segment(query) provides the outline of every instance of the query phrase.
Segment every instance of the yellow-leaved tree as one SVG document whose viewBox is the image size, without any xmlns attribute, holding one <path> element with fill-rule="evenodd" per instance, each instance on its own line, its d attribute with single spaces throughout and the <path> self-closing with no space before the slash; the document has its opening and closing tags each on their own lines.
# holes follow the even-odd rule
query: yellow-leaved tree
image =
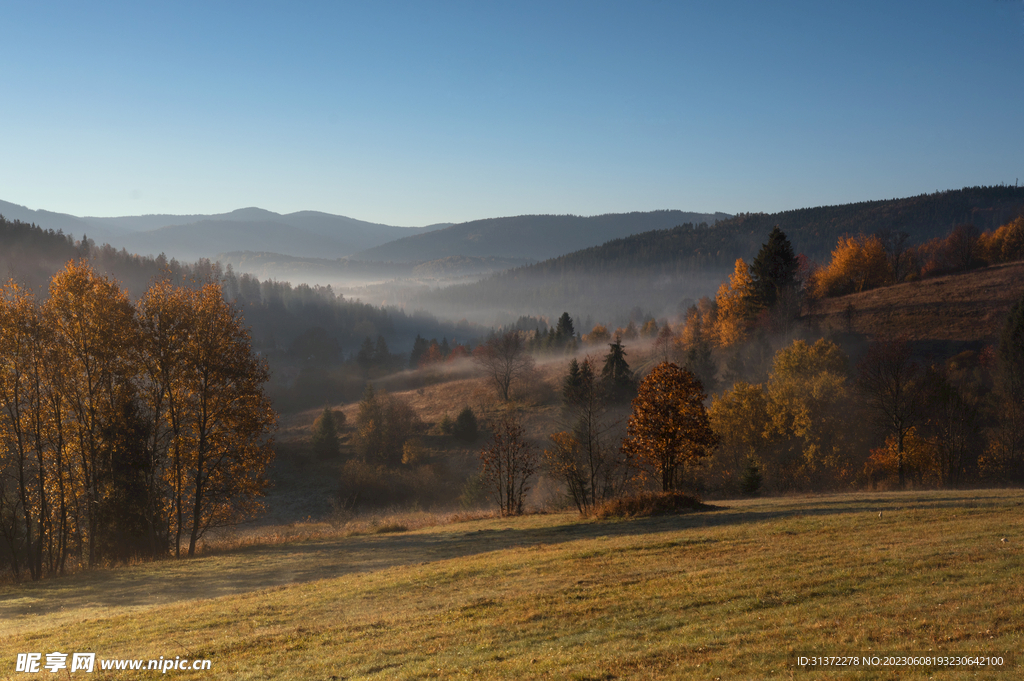
<svg viewBox="0 0 1024 681">
<path fill-rule="evenodd" d="M 717 315 L 714 335 L 718 346 L 726 347 L 742 343 L 747 337 L 750 326 L 756 311 L 756 296 L 753 279 L 748 266 L 741 257 L 736 261 L 734 272 L 730 277 L 729 283 L 722 283 L 716 295 Z"/>
</svg>

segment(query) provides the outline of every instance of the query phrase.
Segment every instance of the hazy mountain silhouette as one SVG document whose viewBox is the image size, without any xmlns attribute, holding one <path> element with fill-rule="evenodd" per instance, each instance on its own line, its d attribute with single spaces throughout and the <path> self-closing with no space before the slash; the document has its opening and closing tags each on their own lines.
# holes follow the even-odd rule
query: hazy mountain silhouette
<svg viewBox="0 0 1024 681">
<path fill-rule="evenodd" d="M 417 233 L 447 227 L 449 223 L 410 228 L 373 223 L 316 211 L 302 211 L 284 215 L 254 207 L 239 209 L 228 213 L 211 215 L 151 215 L 116 217 L 81 217 L 41 210 L 35 210 L 0 200 L 0 213 L 9 219 L 36 224 L 46 229 L 60 230 L 79 239 L 84 235 L 98 243 L 106 243 L 142 255 L 157 255 L 163 252 L 167 257 L 182 260 L 214 257 L 220 252 L 241 250 L 270 251 L 303 257 L 338 258 Z"/>
<path fill-rule="evenodd" d="M 499 257 L 541 260 L 554 257 L 630 235 L 653 230 L 670 228 L 683 223 L 714 223 L 732 216 L 722 213 L 706 214 L 669 210 L 583 217 L 572 215 L 529 215 L 478 220 L 454 225 L 427 233 L 414 235 L 358 253 L 354 256 L 362 260 L 406 262 L 438 260 L 450 256 Z"/>
</svg>

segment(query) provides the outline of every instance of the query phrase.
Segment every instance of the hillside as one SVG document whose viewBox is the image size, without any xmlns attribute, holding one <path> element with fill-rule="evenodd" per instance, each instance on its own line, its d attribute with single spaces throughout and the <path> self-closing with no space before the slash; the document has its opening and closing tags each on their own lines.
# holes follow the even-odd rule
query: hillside
<svg viewBox="0 0 1024 681">
<path fill-rule="evenodd" d="M 977 187 L 906 198 L 804 209 L 772 214 L 743 214 L 707 227 L 690 224 L 636 234 L 489 277 L 478 282 L 422 293 L 405 303 L 438 311 L 440 315 L 452 310 L 485 310 L 490 315 L 513 319 L 522 314 L 558 314 L 563 311 L 621 324 L 637 305 L 656 315 L 673 316 L 682 304 L 713 293 L 730 272 L 737 257 L 751 262 L 774 225 L 780 225 L 797 251 L 816 261 L 826 260 L 841 234 L 872 233 L 889 228 L 909 233 L 912 244 L 946 234 L 954 226 L 968 221 L 983 231 L 1003 224 L 1024 211 L 1024 187 Z"/>
<path fill-rule="evenodd" d="M 201 678 L 511 678 L 643 679 L 788 678 L 798 674 L 796 655 L 931 654 L 1004 656 L 1004 666 L 1024 642 L 1023 593 L 1018 576 L 1024 532 L 1019 511 L 1024 499 L 1019 490 L 981 490 L 966 492 L 871 493 L 720 502 L 713 510 L 685 515 L 617 521 L 580 520 L 575 513 L 554 513 L 510 519 L 479 519 L 405 531 L 401 524 L 365 524 L 353 527 L 305 524 L 278 528 L 290 541 L 224 548 L 188 561 L 170 560 L 85 573 L 39 583 L 0 586 L 0 646 L 9 651 L 95 651 L 98 661 L 111 658 L 211 660 Z M 964 677 L 966 669 L 901 668 L 900 679 Z M 807 678 L 863 678 L 864 672 L 818 670 Z M 972 678 L 1011 678 L 1012 670 L 971 671 Z M 13 653 L 3 674 L 10 679 L 14 664 Z"/>
<path fill-rule="evenodd" d="M 434 260 L 450 256 L 502 257 L 540 260 L 557 256 L 626 236 L 652 230 L 670 228 L 683 223 L 712 223 L 731 217 L 723 213 L 706 214 L 669 210 L 585 217 L 572 215 L 529 215 L 487 219 L 458 224 L 428 233 L 410 236 L 357 254 L 359 259 L 402 262 Z"/>
<path fill-rule="evenodd" d="M 887 336 L 906 335 L 911 341 L 980 345 L 996 342 L 1010 307 L 1024 295 L 1024 261 L 988 267 L 968 272 L 922 280 L 819 301 L 808 307 L 804 316 L 805 322 L 825 328 L 848 330 L 870 336 Z"/>
<path fill-rule="evenodd" d="M 329 285 L 346 294 L 345 287 L 362 286 L 376 282 L 398 279 L 410 280 L 409 285 L 443 285 L 456 281 L 467 282 L 498 271 L 528 264 L 520 259 L 489 257 L 451 256 L 432 261 L 400 262 L 372 262 L 346 258 L 295 257 L 272 252 L 232 251 L 217 254 L 216 260 L 225 266 L 229 265 L 237 272 L 246 272 L 263 279 L 271 279 L 290 282 L 294 284 Z"/>
</svg>

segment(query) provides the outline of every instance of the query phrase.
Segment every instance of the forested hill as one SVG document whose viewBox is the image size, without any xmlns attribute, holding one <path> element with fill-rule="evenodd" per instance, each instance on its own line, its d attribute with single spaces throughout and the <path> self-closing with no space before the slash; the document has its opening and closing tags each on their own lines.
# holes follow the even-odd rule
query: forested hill
<svg viewBox="0 0 1024 681">
<path fill-rule="evenodd" d="M 711 223 L 731 217 L 723 213 L 706 214 L 669 210 L 602 215 L 587 217 L 571 215 L 528 215 L 478 220 L 454 225 L 427 233 L 412 235 L 359 253 L 356 257 L 366 260 L 403 262 L 436 260 L 450 256 L 498 257 L 542 260 L 606 242 L 613 239 L 656 229 L 666 229 L 686 222 Z"/>
<path fill-rule="evenodd" d="M 946 234 L 956 225 L 969 222 L 982 231 L 1002 225 L 1024 211 L 1024 188 L 1002 186 L 966 188 L 913 197 L 802 209 L 771 214 L 741 214 L 711 226 L 688 224 L 634 235 L 498 274 L 478 282 L 429 292 L 413 304 L 440 311 L 476 308 L 501 316 L 574 311 L 610 321 L 623 318 L 627 311 L 640 304 L 654 314 L 670 314 L 688 299 L 713 294 L 740 256 L 750 262 L 776 224 L 790 237 L 795 251 L 818 261 L 826 260 L 843 234 L 871 234 L 887 228 L 907 232 L 913 244 Z"/>
<path fill-rule="evenodd" d="M 51 277 L 69 261 L 85 259 L 100 273 L 111 277 L 134 298 L 138 298 L 154 280 L 168 276 L 176 284 L 214 280 L 221 282 L 227 299 L 236 302 L 251 330 L 254 346 L 271 357 L 286 362 L 292 354 L 301 353 L 302 339 L 312 335 L 322 339 L 336 356 L 332 360 L 340 360 L 342 354 L 353 354 L 365 338 L 383 334 L 395 350 L 405 352 L 417 334 L 466 340 L 478 332 L 468 326 L 444 323 L 426 315 L 409 315 L 399 310 L 388 310 L 338 296 L 328 287 L 293 286 L 287 283 L 260 280 L 248 274 L 237 275 L 207 260 L 188 264 L 162 258 L 142 257 L 107 245 L 97 246 L 92 242 L 76 241 L 61 232 L 14 220 L 7 220 L 0 214 L 0 268 L 4 281 L 12 279 L 21 287 L 27 287 L 41 297 L 46 293 Z"/>
<path fill-rule="evenodd" d="M 972 224 L 981 231 L 995 228 L 1018 216 L 1024 208 L 1024 187 L 996 186 L 992 187 L 973 187 L 903 198 L 801 209 L 771 214 L 742 214 L 718 224 L 717 228 L 732 234 L 738 257 L 749 257 L 756 253 L 768 233 L 776 224 L 789 237 L 796 251 L 816 260 L 827 259 L 840 236 L 847 234 L 872 234 L 884 229 L 906 232 L 914 244 L 938 236 L 944 236 L 958 224 Z"/>
</svg>

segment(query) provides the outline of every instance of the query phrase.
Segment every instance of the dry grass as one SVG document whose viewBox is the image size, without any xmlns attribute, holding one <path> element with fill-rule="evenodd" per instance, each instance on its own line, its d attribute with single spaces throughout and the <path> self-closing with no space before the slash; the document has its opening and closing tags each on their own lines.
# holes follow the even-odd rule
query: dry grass
<svg viewBox="0 0 1024 681">
<path fill-rule="evenodd" d="M 202 555 L 218 554 L 248 548 L 305 542 L 334 540 L 357 536 L 405 532 L 496 517 L 498 512 L 491 510 L 437 512 L 393 509 L 376 513 L 354 514 L 338 513 L 328 521 L 305 521 L 240 529 L 234 528 L 210 535 L 200 546 L 199 550 Z"/>
<path fill-rule="evenodd" d="M 480 520 L 409 531 L 240 549 L 191 561 L 173 561 L 0 590 L 1 647 L 10 652 L 3 673 L 11 673 L 14 652 L 68 650 L 147 659 L 178 655 L 213 659 L 213 670 L 201 678 L 264 679 L 572 678 L 579 679 L 750 679 L 802 677 L 820 679 L 1014 678 L 1017 672 L 839 671 L 801 675 L 793 666 L 796 653 L 934 652 L 987 654 L 1019 652 L 1024 644 L 1024 587 L 1019 578 L 1024 542 L 1024 492 L 1012 490 L 845 495 L 734 501 L 708 512 L 614 521 L 587 521 L 568 514 Z"/>
<path fill-rule="evenodd" d="M 906 334 L 913 341 L 991 342 L 998 336 L 1010 308 L 1024 293 L 1024 261 L 988 267 L 966 273 L 933 278 L 815 302 L 805 317 L 806 321 L 839 331 L 847 331 L 846 309 L 853 304 L 852 330 L 869 336 Z"/>
</svg>

